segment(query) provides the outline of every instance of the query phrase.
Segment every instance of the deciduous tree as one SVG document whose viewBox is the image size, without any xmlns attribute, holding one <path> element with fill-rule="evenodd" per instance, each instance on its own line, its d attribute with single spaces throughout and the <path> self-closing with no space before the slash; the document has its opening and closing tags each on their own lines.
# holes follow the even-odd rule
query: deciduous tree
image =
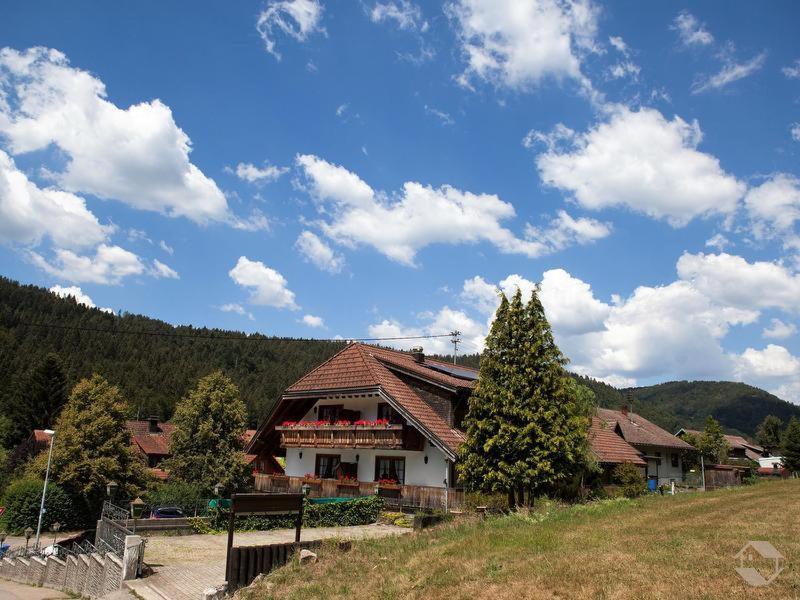
<svg viewBox="0 0 800 600">
<path fill-rule="evenodd" d="M 242 437 L 246 427 L 246 408 L 240 397 L 238 388 L 220 370 L 199 380 L 198 384 L 178 404 L 172 421 L 176 428 L 172 435 L 170 448 L 172 456 L 163 464 L 173 478 L 197 484 L 207 493 L 211 492 L 217 483 L 222 483 L 228 493 L 246 488 L 250 481 L 250 469 L 245 460 Z"/>
<path fill-rule="evenodd" d="M 133 454 L 130 444 L 130 434 L 125 427 L 126 405 L 118 389 L 99 375 L 94 375 L 89 379 L 81 380 L 73 389 L 54 427 L 56 433 L 50 477 L 67 492 L 87 520 L 96 519 L 105 496 L 108 482 L 113 481 L 118 484 L 120 497 L 132 498 L 145 485 L 146 475 L 143 461 Z M 41 453 L 35 460 L 30 469 L 37 476 L 44 477 L 48 453 Z"/>
<path fill-rule="evenodd" d="M 757 442 L 767 450 L 774 453 L 780 449 L 784 432 L 784 426 L 782 420 L 773 415 L 766 416 L 757 429 L 756 436 Z"/>
<path fill-rule="evenodd" d="M 694 444 L 699 453 L 703 456 L 705 461 L 718 464 L 725 462 L 728 456 L 730 450 L 730 446 L 724 435 L 723 430 L 719 422 L 712 417 L 708 416 L 705 427 L 702 433 L 698 435 Z"/>
</svg>

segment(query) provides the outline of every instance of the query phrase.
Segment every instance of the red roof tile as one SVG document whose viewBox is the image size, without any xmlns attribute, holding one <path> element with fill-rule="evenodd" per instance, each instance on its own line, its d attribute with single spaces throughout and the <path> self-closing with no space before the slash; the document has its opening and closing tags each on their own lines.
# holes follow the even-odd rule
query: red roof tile
<svg viewBox="0 0 800 600">
<path fill-rule="evenodd" d="M 757 444 L 751 442 L 741 436 L 729 434 L 725 434 L 724 436 L 732 449 L 740 450 L 744 450 L 746 454 L 749 458 L 756 456 L 760 457 L 764 452 L 764 448 Z M 682 431 L 695 436 L 701 435 L 703 432 L 696 430 L 683 428 Z M 757 458 L 752 459 L 757 460 Z"/>
<path fill-rule="evenodd" d="M 598 417 L 615 427 L 618 426 L 625 441 L 633 445 L 643 445 L 690 450 L 694 448 L 684 441 L 637 414 L 630 411 L 627 415 L 621 411 L 599 408 Z"/>
<path fill-rule="evenodd" d="M 615 428 L 598 417 L 593 417 L 589 432 L 590 448 L 600 463 L 612 464 L 629 462 L 641 466 L 646 466 L 646 463 L 637 450 L 616 433 Z"/>
</svg>

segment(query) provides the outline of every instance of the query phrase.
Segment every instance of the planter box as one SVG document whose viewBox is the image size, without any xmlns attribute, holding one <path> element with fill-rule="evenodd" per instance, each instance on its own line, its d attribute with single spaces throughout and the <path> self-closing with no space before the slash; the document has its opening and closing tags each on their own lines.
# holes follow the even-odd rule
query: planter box
<svg viewBox="0 0 800 600">
<path fill-rule="evenodd" d="M 395 499 L 400 498 L 401 492 L 401 486 L 397 485 L 378 485 L 378 495 L 385 498 Z"/>
<path fill-rule="evenodd" d="M 322 484 L 322 479 L 312 478 L 303 478 L 303 484 L 306 484 L 312 486 L 321 486 Z"/>
<path fill-rule="evenodd" d="M 337 484 L 338 487 L 349 487 L 356 488 L 356 489 L 360 487 L 360 483 L 357 481 L 338 481 Z"/>
</svg>

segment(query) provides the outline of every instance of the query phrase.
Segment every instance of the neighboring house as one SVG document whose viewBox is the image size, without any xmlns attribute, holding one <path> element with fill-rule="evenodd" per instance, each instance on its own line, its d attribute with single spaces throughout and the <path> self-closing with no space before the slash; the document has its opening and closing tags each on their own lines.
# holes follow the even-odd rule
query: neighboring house
<svg viewBox="0 0 800 600">
<path fill-rule="evenodd" d="M 590 448 L 602 470 L 601 481 L 604 485 L 613 483 L 612 478 L 614 468 L 618 465 L 624 463 L 631 463 L 638 467 L 644 472 L 647 467 L 647 463 L 640 452 L 624 440 L 614 427 L 599 417 L 593 417 L 589 433 Z"/>
<path fill-rule="evenodd" d="M 170 456 L 169 446 L 171 436 L 174 430 L 174 425 L 167 423 L 160 423 L 158 417 L 152 416 L 145 420 L 132 420 L 126 421 L 125 426 L 131 434 L 131 445 L 134 451 L 141 455 L 152 470 L 158 468 L 161 462 Z"/>
<path fill-rule="evenodd" d="M 419 349 L 407 353 L 360 343 L 352 343 L 285 390 L 245 451 L 258 457 L 285 454 L 285 472 L 292 490 L 305 481 L 321 489 L 311 490 L 319 495 L 359 495 L 381 493 L 413 505 L 452 506 L 458 503 L 454 467 L 459 446 L 465 439 L 461 428 L 469 397 L 479 375 L 476 370 L 430 359 Z M 258 489 L 274 489 L 285 484 L 282 478 L 265 477 Z"/>
<path fill-rule="evenodd" d="M 172 424 L 159 421 L 158 417 L 152 416 L 145 420 L 129 420 L 125 422 L 125 428 L 131 433 L 131 447 L 134 452 L 142 457 L 153 475 L 160 479 L 164 480 L 168 478 L 168 472 L 160 468 L 161 463 L 170 456 L 170 439 L 176 427 Z M 48 448 L 49 442 L 49 436 L 42 430 L 34 430 L 25 445 L 27 456 L 32 456 Z M 248 428 L 242 436 L 243 441 L 246 446 L 255 434 L 256 430 Z M 282 472 L 280 466 L 273 457 L 267 457 L 264 462 L 271 465 L 275 472 Z M 256 462 L 256 455 L 247 455 L 246 459 L 249 464 Z M 263 470 L 254 465 L 254 471 Z"/>
<path fill-rule="evenodd" d="M 601 408 L 598 411 L 598 417 L 605 422 L 629 444 L 639 451 L 646 462 L 646 475 L 649 481 L 654 481 L 655 485 L 668 484 L 672 482 L 680 482 L 684 480 L 683 463 L 683 453 L 694 449 L 690 444 L 675 436 L 639 415 L 624 408 L 621 411 Z"/>
<path fill-rule="evenodd" d="M 724 436 L 730 447 L 729 458 L 742 459 L 748 459 L 757 462 L 770 454 L 762 447 L 749 441 L 742 436 L 725 434 Z M 681 438 L 688 434 L 696 437 L 702 435 L 703 432 L 697 430 L 682 428 L 675 435 Z"/>
</svg>

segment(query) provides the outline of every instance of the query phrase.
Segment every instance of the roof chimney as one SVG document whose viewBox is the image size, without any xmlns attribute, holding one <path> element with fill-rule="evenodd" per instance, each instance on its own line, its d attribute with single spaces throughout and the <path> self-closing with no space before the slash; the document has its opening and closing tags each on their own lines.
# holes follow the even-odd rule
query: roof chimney
<svg viewBox="0 0 800 600">
<path fill-rule="evenodd" d="M 148 419 L 148 429 L 149 433 L 158 433 L 159 431 L 158 422 L 159 424 L 159 418 L 156 416 L 149 416 Z"/>
<path fill-rule="evenodd" d="M 415 362 L 419 363 L 423 363 L 425 359 L 424 351 L 422 347 L 417 346 L 411 349 L 411 354 Z"/>
<path fill-rule="evenodd" d="M 622 405 L 621 412 L 623 415 L 627 417 L 629 412 L 628 405 L 627 403 L 626 403 Z"/>
</svg>

